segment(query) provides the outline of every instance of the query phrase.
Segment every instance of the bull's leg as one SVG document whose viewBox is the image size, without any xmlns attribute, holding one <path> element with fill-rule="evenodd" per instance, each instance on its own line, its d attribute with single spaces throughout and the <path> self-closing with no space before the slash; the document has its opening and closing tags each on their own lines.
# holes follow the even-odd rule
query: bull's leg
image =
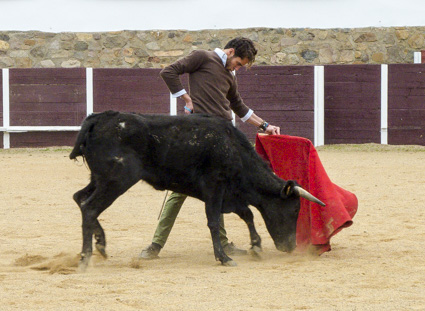
<svg viewBox="0 0 425 311">
<path fill-rule="evenodd" d="M 106 249 L 106 239 L 105 234 L 100 224 L 96 218 L 94 233 L 96 241 L 96 248 L 104 258 L 107 258 Z M 90 180 L 92 181 L 86 187 L 79 191 L 75 193 L 73 197 L 78 206 L 81 208 L 81 204 L 87 200 L 93 193 L 95 189 L 96 189 L 94 180 Z"/>
<path fill-rule="evenodd" d="M 119 182 L 106 181 L 101 184 L 97 183 L 96 189 L 88 199 L 82 203 L 81 207 L 83 222 L 82 220 L 83 244 L 81 255 L 81 259 L 79 265 L 79 270 L 84 271 L 87 267 L 92 254 L 92 240 L 93 234 L 98 237 L 96 246 L 103 256 L 102 249 L 104 243 L 105 243 L 103 230 L 97 220 L 98 216 L 107 208 L 122 194 L 138 181 L 136 180 L 125 180 L 125 178 L 118 178 Z"/>
<path fill-rule="evenodd" d="M 220 213 L 217 214 L 209 212 L 208 211 L 210 208 L 207 206 L 206 208 L 207 212 L 208 226 L 210 230 L 211 235 L 213 244 L 214 253 L 216 260 L 220 261 L 223 265 L 228 266 L 235 266 L 236 264 L 231 258 L 227 256 L 222 247 L 219 235 L 219 221 Z"/>
<path fill-rule="evenodd" d="M 251 248 L 256 247 L 260 249 L 261 249 L 261 238 L 257 232 L 254 223 L 254 217 L 252 212 L 248 207 L 244 206 L 242 207 L 237 207 L 235 211 L 236 214 L 247 224 L 250 235 L 251 243 Z"/>
<path fill-rule="evenodd" d="M 100 224 L 98 220 L 96 219 L 95 223 L 94 234 L 96 242 L 95 247 L 104 258 L 107 258 L 106 247 L 106 239 L 104 231 Z"/>
<path fill-rule="evenodd" d="M 101 168 L 101 174 L 95 174 L 92 169 L 92 182 L 78 194 L 74 195 L 74 198 L 86 198 L 79 204 L 82 214 L 83 244 L 79 266 L 80 270 L 84 271 L 87 267 L 92 254 L 92 244 L 93 234 L 95 234 L 97 248 L 102 255 L 106 255 L 104 249 L 106 242 L 104 232 L 97 219 L 99 215 L 115 201 L 118 197 L 124 193 L 140 179 L 140 172 L 141 162 L 135 157 L 130 155 L 128 156 L 116 156 L 111 159 L 107 157 L 101 164 L 102 158 L 98 158 L 96 164 L 90 167 Z M 91 195 L 87 197 L 84 195 L 85 191 Z"/>
<path fill-rule="evenodd" d="M 82 216 L 82 225 L 83 241 L 83 245 L 81 253 L 80 252 L 81 258 L 79 264 L 80 271 L 85 271 L 92 255 L 92 237 L 94 230 L 94 224 L 98 215 L 100 215 L 100 211 L 97 211 L 95 207 L 89 205 L 83 204 L 81 208 Z"/>
<path fill-rule="evenodd" d="M 219 226 L 221 210 L 223 196 L 224 190 L 219 190 L 211 195 L 210 199 L 205 201 L 206 213 L 208 224 L 210 231 L 212 239 L 215 258 L 220 261 L 223 265 L 228 266 L 236 266 L 236 263 L 229 257 L 225 253 L 221 244 L 219 234 Z"/>
<path fill-rule="evenodd" d="M 74 194 L 73 197 L 74 200 L 81 209 L 81 204 L 91 196 L 96 188 L 94 180 L 91 180 L 89 184 L 84 188 Z"/>
<path fill-rule="evenodd" d="M 82 220 L 83 244 L 79 266 L 80 271 L 85 271 L 92 255 L 92 242 L 93 234 L 97 234 L 102 239 L 102 233 L 99 234 L 99 227 L 103 233 L 103 230 L 98 222 L 97 218 L 106 208 L 110 206 L 121 193 L 117 191 L 118 186 L 115 186 L 111 184 L 107 185 L 98 185 L 93 193 L 88 199 L 81 204 Z"/>
<path fill-rule="evenodd" d="M 249 233 L 250 233 L 251 245 L 250 254 L 254 257 L 258 259 L 260 259 L 260 255 L 258 254 L 262 251 L 261 242 L 261 238 L 257 232 L 254 223 L 254 217 L 252 211 L 246 206 L 237 206 L 235 210 L 235 212 L 240 218 L 244 220 L 248 227 Z"/>
</svg>

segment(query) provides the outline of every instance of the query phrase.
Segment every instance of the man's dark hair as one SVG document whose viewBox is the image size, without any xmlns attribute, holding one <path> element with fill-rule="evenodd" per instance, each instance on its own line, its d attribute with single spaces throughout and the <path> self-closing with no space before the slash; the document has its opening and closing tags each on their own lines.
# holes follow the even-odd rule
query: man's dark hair
<svg viewBox="0 0 425 311">
<path fill-rule="evenodd" d="M 257 55 L 257 50 L 254 45 L 253 41 L 247 38 L 242 37 L 238 37 L 229 41 L 224 48 L 225 49 L 233 48 L 235 51 L 235 57 L 239 57 L 243 59 L 247 58 L 249 62 L 248 63 L 248 67 L 252 66 L 253 62 L 254 64 L 256 53 Z"/>
</svg>

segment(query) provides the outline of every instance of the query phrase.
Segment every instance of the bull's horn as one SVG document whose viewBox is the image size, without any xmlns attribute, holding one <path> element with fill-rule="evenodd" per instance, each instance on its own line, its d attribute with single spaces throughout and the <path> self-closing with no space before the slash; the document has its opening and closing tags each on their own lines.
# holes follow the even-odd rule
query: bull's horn
<svg viewBox="0 0 425 311">
<path fill-rule="evenodd" d="M 315 197 L 307 191 L 304 189 L 298 186 L 295 186 L 294 188 L 294 192 L 298 193 L 299 196 L 304 198 L 308 200 L 318 204 L 322 206 L 325 206 L 325 203 L 324 203 Z"/>
</svg>

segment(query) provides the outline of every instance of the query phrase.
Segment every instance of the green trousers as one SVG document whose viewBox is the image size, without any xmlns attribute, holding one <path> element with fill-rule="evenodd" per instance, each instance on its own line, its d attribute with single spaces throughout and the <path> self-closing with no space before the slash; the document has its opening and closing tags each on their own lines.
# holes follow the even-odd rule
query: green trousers
<svg viewBox="0 0 425 311">
<path fill-rule="evenodd" d="M 155 232 L 152 242 L 156 243 L 164 247 L 179 212 L 187 196 L 179 193 L 173 192 L 169 197 L 165 205 Z M 219 229 L 220 236 L 220 240 L 223 247 L 228 244 L 227 234 L 224 225 L 223 214 L 221 214 L 220 219 L 220 231 Z"/>
</svg>

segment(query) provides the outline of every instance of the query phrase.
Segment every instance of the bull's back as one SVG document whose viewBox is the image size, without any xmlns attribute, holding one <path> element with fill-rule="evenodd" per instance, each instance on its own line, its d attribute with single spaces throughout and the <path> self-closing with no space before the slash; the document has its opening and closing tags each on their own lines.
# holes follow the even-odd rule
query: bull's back
<svg viewBox="0 0 425 311">
<path fill-rule="evenodd" d="M 92 172 L 104 174 L 105 168 L 117 164 L 124 165 L 128 163 L 139 165 L 140 177 L 159 189 L 177 187 L 190 188 L 199 186 L 201 179 L 211 176 L 231 181 L 240 170 L 249 169 L 243 167 L 251 164 L 244 159 L 247 153 L 254 152 L 252 147 L 244 135 L 232 126 L 230 122 L 214 117 L 194 115 L 188 116 L 139 115 L 135 114 L 112 112 L 111 111 L 89 116 L 84 122 L 70 157 L 74 158 L 79 155 L 84 155 Z M 171 189 L 177 191 L 180 189 Z"/>
</svg>

